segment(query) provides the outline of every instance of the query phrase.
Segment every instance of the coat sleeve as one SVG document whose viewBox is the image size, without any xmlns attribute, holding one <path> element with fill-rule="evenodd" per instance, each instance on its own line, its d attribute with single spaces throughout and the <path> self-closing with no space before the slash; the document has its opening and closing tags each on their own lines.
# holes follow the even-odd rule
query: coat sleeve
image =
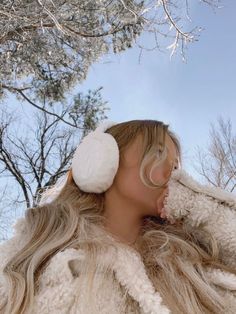
<svg viewBox="0 0 236 314">
<path fill-rule="evenodd" d="M 226 191 L 222 189 L 200 184 L 182 169 L 173 172 L 169 185 L 169 194 L 166 198 L 164 208 L 168 219 L 181 220 L 188 230 L 194 234 L 202 244 L 206 245 L 210 242 L 207 237 L 207 233 L 210 233 L 217 242 L 220 253 L 220 258 L 223 263 L 232 267 L 236 268 L 236 196 L 232 193 Z"/>
</svg>

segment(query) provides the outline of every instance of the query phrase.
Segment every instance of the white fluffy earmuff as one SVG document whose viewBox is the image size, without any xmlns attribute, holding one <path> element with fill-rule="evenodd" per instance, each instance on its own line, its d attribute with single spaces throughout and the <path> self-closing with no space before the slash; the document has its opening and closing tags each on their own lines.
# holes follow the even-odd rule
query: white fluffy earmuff
<svg viewBox="0 0 236 314">
<path fill-rule="evenodd" d="M 72 159 L 72 175 L 75 182 L 82 191 L 93 193 L 101 193 L 107 190 L 112 184 L 119 165 L 119 149 L 116 141 L 113 136 L 105 132 L 109 128 L 117 123 L 110 121 L 106 121 L 101 123 L 98 127 L 83 138 L 76 150 Z"/>
</svg>

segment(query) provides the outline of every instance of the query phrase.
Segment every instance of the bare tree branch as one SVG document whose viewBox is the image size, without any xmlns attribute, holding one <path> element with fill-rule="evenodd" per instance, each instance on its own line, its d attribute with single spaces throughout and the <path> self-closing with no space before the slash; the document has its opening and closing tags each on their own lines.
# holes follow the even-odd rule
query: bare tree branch
<svg viewBox="0 0 236 314">
<path fill-rule="evenodd" d="M 21 204 L 23 196 L 26 207 L 30 207 L 35 206 L 40 199 L 42 192 L 48 187 L 56 183 L 57 179 L 61 177 L 69 168 L 71 159 L 78 144 L 81 137 L 91 130 L 95 128 L 100 120 L 106 119 L 105 111 L 108 110 L 106 103 L 101 99 L 100 88 L 94 91 L 89 91 L 87 95 L 80 93 L 75 97 L 70 105 L 65 104 L 65 108 L 53 115 L 47 113 L 49 104 L 45 100 L 41 105 L 42 110 L 33 112 L 31 121 L 25 121 L 23 132 L 19 132 L 20 127 L 19 122 L 13 117 L 12 112 L 5 111 L 4 108 L 0 108 L 1 115 L 0 122 L 0 178 L 6 175 L 15 180 L 13 186 L 20 188 L 22 192 L 21 199 L 15 200 L 16 204 Z M 64 123 L 63 119 L 66 115 L 72 121 L 76 121 L 78 127 Z M 13 132 L 15 126 L 17 131 Z"/>
<path fill-rule="evenodd" d="M 229 118 L 226 122 L 222 117 L 218 117 L 217 124 L 211 124 L 210 135 L 210 142 L 208 147 L 203 150 L 198 147 L 196 157 L 196 162 L 194 166 L 195 169 L 209 184 L 220 187 L 229 191 L 233 192 L 236 186 L 236 135 L 232 134 L 232 124 Z"/>
</svg>

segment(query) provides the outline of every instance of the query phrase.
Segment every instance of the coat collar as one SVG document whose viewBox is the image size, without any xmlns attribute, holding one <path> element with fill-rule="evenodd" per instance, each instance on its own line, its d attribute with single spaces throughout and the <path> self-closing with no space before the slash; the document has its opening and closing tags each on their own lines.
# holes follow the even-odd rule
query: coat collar
<svg viewBox="0 0 236 314">
<path fill-rule="evenodd" d="M 145 314 L 169 314 L 170 310 L 164 305 L 161 297 L 159 293 L 155 291 L 154 287 L 152 283 L 148 277 L 143 263 L 140 254 L 134 249 L 125 245 L 124 247 L 112 248 L 106 251 L 106 253 L 99 257 L 101 262 L 105 265 L 110 267 L 114 272 L 117 279 L 121 285 L 125 286 L 128 292 L 139 304 Z M 111 258 L 112 254 L 115 254 L 115 258 Z"/>
<path fill-rule="evenodd" d="M 137 301 L 145 314 L 169 314 L 170 310 L 162 303 L 162 299 L 159 293 L 155 291 L 154 287 L 147 275 L 145 268 L 140 255 L 135 249 L 126 245 L 118 246 L 114 244 L 114 246 L 110 246 L 102 255 L 98 256 L 99 261 L 107 267 L 113 270 L 119 283 L 126 288 L 129 295 Z M 56 283 L 71 280 L 73 277 L 70 266 L 72 264 L 77 260 L 78 262 L 85 257 L 85 255 L 82 249 L 68 248 L 58 253 L 52 258 L 47 271 L 42 276 L 42 282 L 47 286 L 47 281 L 51 283 L 55 281 Z M 24 221 L 18 221 L 18 225 L 15 225 L 16 233 L 21 235 L 24 225 Z M 116 241 L 113 238 L 107 235 L 112 241 Z"/>
</svg>

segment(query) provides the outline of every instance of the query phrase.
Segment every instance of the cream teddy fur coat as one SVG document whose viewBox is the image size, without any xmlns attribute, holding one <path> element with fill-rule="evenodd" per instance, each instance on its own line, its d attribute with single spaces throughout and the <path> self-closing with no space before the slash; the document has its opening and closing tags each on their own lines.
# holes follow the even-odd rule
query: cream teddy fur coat
<svg viewBox="0 0 236 314">
<path fill-rule="evenodd" d="M 82 249 L 69 248 L 54 255 L 40 277 L 39 289 L 35 297 L 33 311 L 29 314 L 64 314 L 68 313 L 75 314 L 128 314 L 137 313 L 130 309 L 125 308 L 125 297 L 120 293 L 119 285 L 124 286 L 125 290 L 139 305 L 139 314 L 166 314 L 171 312 L 163 302 L 161 297 L 154 287 L 147 275 L 142 259 L 138 252 L 131 247 L 125 245 L 117 250 L 110 249 L 98 258 L 101 263 L 112 270 L 115 280 L 103 281 L 102 287 L 98 275 L 93 283 L 96 294 L 97 313 L 91 313 L 86 302 L 86 293 L 83 288 L 87 281 L 79 270 L 80 264 L 86 258 Z M 214 236 L 220 246 L 220 257 L 224 263 L 236 269 L 236 196 L 219 188 L 208 187 L 201 185 L 191 177 L 184 170 L 175 170 L 169 184 L 169 194 L 165 201 L 165 209 L 168 217 L 177 220 L 181 219 L 191 232 L 194 232 L 201 242 L 207 242 L 200 230 L 207 230 Z M 20 218 L 15 225 L 15 235 L 10 239 L 2 244 L 0 248 L 0 304 L 7 298 L 7 281 L 2 272 L 4 265 L 24 244 L 24 218 Z M 205 275 L 215 287 L 228 301 L 228 312 L 223 314 L 236 314 L 236 275 L 208 268 Z"/>
</svg>

